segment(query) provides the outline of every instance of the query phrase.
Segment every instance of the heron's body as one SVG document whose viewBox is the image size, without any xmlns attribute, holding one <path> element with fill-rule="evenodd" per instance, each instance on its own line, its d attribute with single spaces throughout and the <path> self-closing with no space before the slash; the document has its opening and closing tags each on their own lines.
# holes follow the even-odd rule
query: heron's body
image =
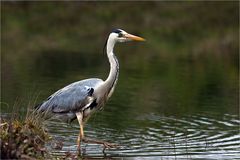
<svg viewBox="0 0 240 160">
<path fill-rule="evenodd" d="M 53 94 L 45 101 L 40 105 L 38 107 L 38 111 L 44 112 L 48 117 L 52 117 L 60 119 L 69 122 L 77 118 L 80 125 L 80 134 L 78 140 L 78 146 L 80 149 L 80 140 L 84 138 L 83 133 L 83 126 L 90 116 L 93 113 L 102 107 L 103 107 L 106 102 L 111 96 L 113 92 L 117 82 L 119 73 L 119 64 L 117 59 L 113 52 L 113 49 L 116 42 L 123 42 L 133 40 L 143 41 L 145 39 L 129 34 L 121 29 L 115 29 L 109 36 L 106 46 L 106 50 L 110 65 L 110 71 L 109 75 L 105 81 L 97 78 L 92 78 L 79 81 L 73 83 L 59 90 Z"/>
<path fill-rule="evenodd" d="M 75 82 L 59 90 L 50 96 L 46 101 L 42 103 L 40 108 L 38 109 L 41 111 L 48 111 L 48 116 L 50 116 L 54 118 L 56 118 L 63 121 L 70 122 L 77 118 L 75 112 L 83 112 L 84 114 L 84 122 L 86 121 L 85 120 L 88 116 L 90 112 L 94 111 L 98 108 L 100 107 L 97 102 L 97 97 L 93 95 L 93 92 L 97 90 L 95 89 L 103 83 L 102 79 L 92 78 L 90 79 L 86 79 L 81 81 Z"/>
</svg>

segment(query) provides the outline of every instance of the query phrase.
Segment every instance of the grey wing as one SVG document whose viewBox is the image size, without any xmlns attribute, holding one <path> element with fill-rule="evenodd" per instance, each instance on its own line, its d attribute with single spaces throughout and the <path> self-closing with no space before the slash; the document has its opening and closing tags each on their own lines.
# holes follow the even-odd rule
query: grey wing
<svg viewBox="0 0 240 160">
<path fill-rule="evenodd" d="M 69 85 L 59 90 L 50 96 L 46 101 L 41 104 L 38 110 L 43 111 L 50 111 L 54 113 L 60 113 L 75 112 L 80 110 L 86 106 L 86 105 L 90 105 L 90 103 L 94 101 L 92 97 L 91 99 L 93 93 L 96 86 L 103 82 L 101 79 L 91 78 L 93 79 L 88 79 L 76 82 Z"/>
</svg>

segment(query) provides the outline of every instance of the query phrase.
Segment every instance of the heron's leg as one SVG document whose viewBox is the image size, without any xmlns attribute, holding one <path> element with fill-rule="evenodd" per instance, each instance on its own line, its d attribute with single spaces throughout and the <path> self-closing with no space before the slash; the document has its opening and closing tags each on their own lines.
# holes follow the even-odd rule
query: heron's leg
<svg viewBox="0 0 240 160">
<path fill-rule="evenodd" d="M 83 113 L 81 112 L 77 112 L 76 114 L 80 127 L 80 129 L 77 141 L 78 149 L 79 154 L 81 150 L 81 141 L 84 137 L 83 126 Z"/>
<path fill-rule="evenodd" d="M 80 155 L 81 151 L 81 141 L 85 142 L 86 143 L 91 143 L 102 144 L 104 147 L 104 151 L 107 148 L 114 148 L 118 147 L 118 145 L 111 143 L 106 142 L 104 141 L 89 139 L 85 137 L 84 138 L 83 123 L 83 113 L 81 112 L 77 112 L 76 115 L 80 126 L 80 130 L 77 142 L 78 148 L 78 152 Z"/>
</svg>

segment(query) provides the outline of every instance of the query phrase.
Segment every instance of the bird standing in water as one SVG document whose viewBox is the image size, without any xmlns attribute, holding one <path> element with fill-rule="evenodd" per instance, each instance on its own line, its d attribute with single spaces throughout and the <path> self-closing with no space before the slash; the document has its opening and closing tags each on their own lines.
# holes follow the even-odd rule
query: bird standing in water
<svg viewBox="0 0 240 160">
<path fill-rule="evenodd" d="M 128 33 L 121 29 L 116 29 L 111 32 L 105 45 L 108 59 L 110 64 L 110 73 L 105 81 L 101 79 L 96 78 L 92 78 L 79 81 L 73 83 L 57 91 L 53 94 L 45 101 L 37 107 L 38 111 L 42 112 L 49 117 L 56 118 L 68 122 L 70 122 L 77 118 L 80 126 L 79 136 L 77 141 L 78 149 L 79 153 L 80 150 L 81 141 L 88 143 L 95 143 L 104 145 L 105 148 L 110 148 L 115 147 L 115 145 L 107 142 L 96 140 L 87 139 L 84 135 L 84 125 L 92 114 L 96 111 L 103 107 L 106 102 L 111 96 L 113 92 L 117 82 L 119 73 L 119 64 L 117 58 L 113 52 L 114 46 L 117 42 L 136 41 L 145 41 L 145 39 Z"/>
</svg>

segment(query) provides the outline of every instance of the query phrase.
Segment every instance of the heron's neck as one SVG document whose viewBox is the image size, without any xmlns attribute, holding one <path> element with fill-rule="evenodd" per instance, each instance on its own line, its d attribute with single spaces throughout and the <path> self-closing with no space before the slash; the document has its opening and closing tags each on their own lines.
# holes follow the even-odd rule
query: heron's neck
<svg viewBox="0 0 240 160">
<path fill-rule="evenodd" d="M 116 56 L 114 55 L 113 50 L 114 46 L 116 42 L 115 43 L 114 39 L 109 38 L 107 42 L 107 50 L 106 48 L 108 59 L 109 59 L 110 67 L 110 72 L 108 77 L 105 81 L 105 84 L 108 89 L 108 92 L 110 92 L 115 86 L 118 79 L 119 71 L 119 64 Z"/>
</svg>

